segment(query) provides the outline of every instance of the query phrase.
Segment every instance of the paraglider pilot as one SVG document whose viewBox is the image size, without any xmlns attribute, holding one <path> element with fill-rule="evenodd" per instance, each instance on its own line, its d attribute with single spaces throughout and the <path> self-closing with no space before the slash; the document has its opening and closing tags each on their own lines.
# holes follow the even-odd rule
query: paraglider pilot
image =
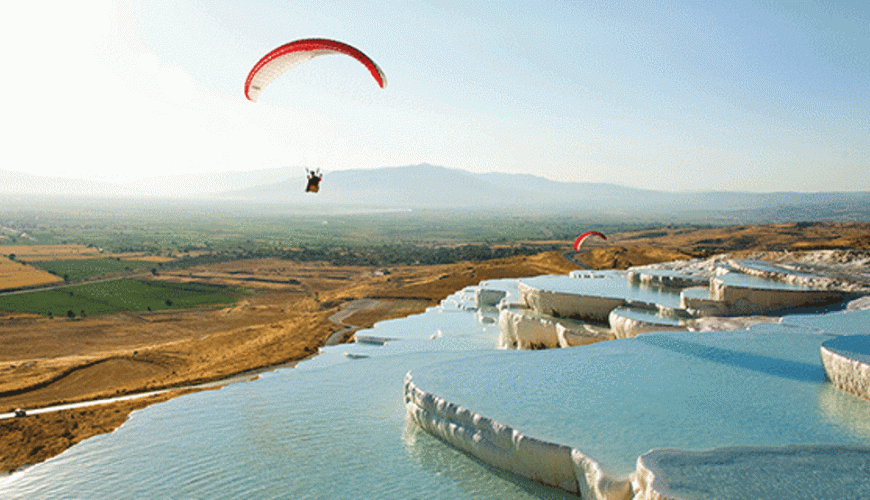
<svg viewBox="0 0 870 500">
<path fill-rule="evenodd" d="M 305 192 L 309 192 L 316 193 L 319 191 L 319 184 L 323 177 L 319 169 L 316 172 L 305 169 L 308 173 L 308 181 L 307 186 Z"/>
</svg>

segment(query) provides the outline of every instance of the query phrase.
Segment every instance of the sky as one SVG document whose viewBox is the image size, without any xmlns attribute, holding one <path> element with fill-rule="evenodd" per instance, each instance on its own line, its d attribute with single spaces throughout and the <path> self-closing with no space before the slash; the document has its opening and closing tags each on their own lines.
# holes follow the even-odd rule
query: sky
<svg viewBox="0 0 870 500">
<path fill-rule="evenodd" d="M 397 1 L 335 0 L 234 1 L 212 0 L 125 2 L 83 0 L 5 4 L 0 53 L 8 67 L 1 83 L 3 121 L 1 170 L 121 182 L 153 176 L 293 167 L 330 171 L 412 165 L 426 163 L 470 171 L 532 174 L 564 182 L 600 182 L 667 191 L 870 191 L 870 7 L 866 2 L 665 1 Z M 242 90 L 249 70 L 268 51 L 295 39 L 332 38 L 355 46 L 377 62 L 386 75 L 387 85 L 381 90 L 364 67 L 347 55 L 320 56 L 285 73 L 264 90 L 257 102 L 246 101 Z"/>
</svg>

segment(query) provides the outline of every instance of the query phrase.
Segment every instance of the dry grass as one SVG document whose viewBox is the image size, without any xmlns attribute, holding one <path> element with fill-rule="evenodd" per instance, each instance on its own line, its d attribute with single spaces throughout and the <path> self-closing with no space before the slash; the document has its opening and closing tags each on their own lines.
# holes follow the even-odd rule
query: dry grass
<svg viewBox="0 0 870 500">
<path fill-rule="evenodd" d="M 103 256 L 96 247 L 89 247 L 77 244 L 63 244 L 59 245 L 5 245 L 0 248 L 0 253 L 7 256 L 11 254 L 15 255 L 17 260 L 28 261 L 70 260 L 84 258 L 95 258 Z"/>
<path fill-rule="evenodd" d="M 611 238 L 614 244 L 626 246 L 654 246 L 675 249 L 685 253 L 700 256 L 726 252 L 767 250 L 772 251 L 844 248 L 860 250 L 870 250 L 870 223 L 863 222 L 841 223 L 791 223 L 735 226 L 716 228 L 688 228 L 674 227 L 622 233 Z"/>
<path fill-rule="evenodd" d="M 124 423 L 131 412 L 191 391 L 171 391 L 163 394 L 145 397 L 118 403 L 32 415 L 24 419 L 10 419 L 0 421 L 0 434 L 5 442 L 14 443 L 16 446 L 3 446 L 0 455 L 0 471 L 11 472 L 24 465 L 41 462 L 90 437 L 112 431 Z"/>
<path fill-rule="evenodd" d="M 609 235 L 607 246 L 600 244 L 577 254 L 576 258 L 586 266 L 593 269 L 620 269 L 659 262 L 710 256 L 717 253 L 748 254 L 760 251 L 790 251 L 828 249 L 870 250 L 870 223 L 821 223 L 791 223 L 721 227 L 712 228 L 668 227 Z"/>
<path fill-rule="evenodd" d="M 105 258 L 122 259 L 128 261 L 138 261 L 160 263 L 174 260 L 173 258 L 162 256 L 150 256 L 141 252 L 135 253 L 106 254 L 101 252 L 98 248 L 75 244 L 65 244 L 61 245 L 8 245 L 0 246 L 0 291 L 17 289 L 62 282 L 62 278 L 22 262 L 40 262 L 60 260 L 81 260 Z M 15 262 L 9 259 L 10 254 L 15 256 Z"/>
<path fill-rule="evenodd" d="M 148 255 L 143 252 L 113 253 L 106 253 L 96 247 L 77 244 L 60 244 L 58 245 L 6 245 L 0 246 L 0 256 L 14 254 L 17 260 L 29 262 L 36 262 L 60 260 L 73 260 L 107 258 L 119 259 L 131 261 L 166 262 L 176 260 L 172 257 Z"/>
<path fill-rule="evenodd" d="M 11 290 L 54 283 L 62 281 L 62 278 L 53 275 L 43 270 L 11 260 L 6 257 L 0 256 L 0 290 Z"/>
<path fill-rule="evenodd" d="M 113 253 L 109 254 L 100 254 L 99 258 L 116 258 L 127 261 L 137 261 L 159 263 L 171 262 L 176 259 L 172 257 L 149 255 L 142 253 Z"/>
<path fill-rule="evenodd" d="M 691 259 L 691 255 L 674 249 L 651 246 L 638 246 L 632 245 L 628 246 L 612 245 L 613 246 L 591 248 L 579 253 L 575 258 L 591 269 L 626 269 L 633 266 L 647 265 L 652 263 Z"/>
</svg>

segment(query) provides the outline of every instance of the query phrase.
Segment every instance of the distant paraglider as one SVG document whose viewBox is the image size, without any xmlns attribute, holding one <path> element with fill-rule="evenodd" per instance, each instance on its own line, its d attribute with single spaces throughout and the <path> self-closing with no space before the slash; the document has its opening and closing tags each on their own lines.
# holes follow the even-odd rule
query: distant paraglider
<svg viewBox="0 0 870 500">
<path fill-rule="evenodd" d="M 386 78 L 383 72 L 374 61 L 356 48 L 341 42 L 325 39 L 302 39 L 281 46 L 271 51 L 261 58 L 251 70 L 246 80 L 244 89 L 245 95 L 250 101 L 256 101 L 259 95 L 269 84 L 286 71 L 317 56 L 331 54 L 344 54 L 355 58 L 367 68 L 382 89 L 386 84 Z"/>
<path fill-rule="evenodd" d="M 574 250 L 579 251 L 582 245 L 589 237 L 593 236 L 597 236 L 606 241 L 607 237 L 603 234 L 599 232 L 595 231 L 589 231 L 584 233 L 577 237 L 574 243 Z"/>
<path fill-rule="evenodd" d="M 308 173 L 308 182 L 306 187 L 305 192 L 309 192 L 316 193 L 319 191 L 319 185 L 323 176 L 318 168 L 317 172 L 305 169 Z"/>
</svg>

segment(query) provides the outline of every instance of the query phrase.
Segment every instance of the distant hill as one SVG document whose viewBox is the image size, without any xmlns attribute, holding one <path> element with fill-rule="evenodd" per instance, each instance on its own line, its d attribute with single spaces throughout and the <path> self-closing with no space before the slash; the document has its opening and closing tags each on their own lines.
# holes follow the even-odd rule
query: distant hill
<svg viewBox="0 0 870 500">
<path fill-rule="evenodd" d="M 608 214 L 618 218 L 635 217 L 641 214 L 647 217 L 677 217 L 684 220 L 706 220 L 712 223 L 747 223 L 825 220 L 855 221 L 870 220 L 870 192 L 832 192 L 804 193 L 786 192 L 764 193 L 707 191 L 703 192 L 673 192 L 646 190 L 604 183 L 560 182 L 529 174 L 477 173 L 426 164 L 365 170 L 346 170 L 326 173 L 319 194 L 304 193 L 305 179 L 303 168 L 292 167 L 244 172 L 227 172 L 156 177 L 125 184 L 44 177 L 0 171 L 0 195 L 76 196 L 81 197 L 190 199 L 218 203 L 236 203 L 240 206 L 304 207 L 306 211 L 351 207 L 366 209 L 448 209 L 501 211 L 518 214 L 533 212 L 591 214 Z"/>
<path fill-rule="evenodd" d="M 425 164 L 411 166 L 330 172 L 324 178 L 321 191 L 316 195 L 304 193 L 305 179 L 301 176 L 281 182 L 220 193 L 219 198 L 274 203 L 321 205 L 337 204 L 402 208 L 500 208 L 512 210 L 531 209 L 558 211 L 583 211 L 628 214 L 642 210 L 657 213 L 692 213 L 728 219 L 738 214 L 750 220 L 822 220 L 833 217 L 845 220 L 867 220 L 870 216 L 870 193 L 831 192 L 809 193 L 779 192 L 773 193 L 723 192 L 668 192 L 639 189 L 604 183 L 559 182 L 528 174 L 476 173 Z"/>
<path fill-rule="evenodd" d="M 629 188 L 611 184 L 558 182 L 527 174 L 476 173 L 425 164 L 411 166 L 329 172 L 325 175 L 320 193 L 313 195 L 304 193 L 305 181 L 303 176 L 282 182 L 221 193 L 221 198 L 280 203 L 303 203 L 359 205 L 401 208 L 531 207 L 546 208 L 569 206 L 593 208 L 604 202 L 628 201 L 639 197 L 654 202 L 667 198 L 667 193 Z"/>
</svg>

